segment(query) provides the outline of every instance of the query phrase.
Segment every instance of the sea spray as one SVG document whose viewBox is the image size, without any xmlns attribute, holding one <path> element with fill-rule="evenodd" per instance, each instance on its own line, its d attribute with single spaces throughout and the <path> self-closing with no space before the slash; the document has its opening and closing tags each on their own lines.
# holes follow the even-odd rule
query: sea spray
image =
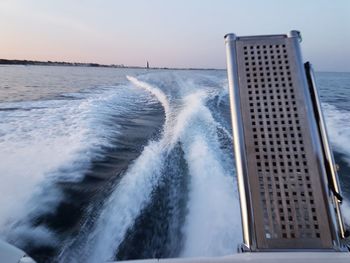
<svg viewBox="0 0 350 263">
<path fill-rule="evenodd" d="M 189 212 L 186 225 L 191 227 L 183 230 L 187 241 L 184 245 L 183 256 L 190 256 L 199 255 L 205 251 L 211 255 L 221 255 L 230 253 L 234 251 L 236 241 L 240 239 L 240 234 L 235 234 L 240 221 L 236 214 L 238 203 L 236 196 L 233 176 L 226 173 L 220 163 L 223 159 L 213 152 L 219 149 L 217 139 L 214 137 L 215 144 L 202 145 L 202 139 L 213 136 L 216 132 L 217 126 L 208 109 L 205 105 L 207 99 L 215 94 L 209 93 L 204 90 L 194 90 L 182 98 L 181 107 L 173 107 L 162 91 L 155 86 L 133 78 L 129 77 L 130 81 L 139 87 L 147 90 L 157 97 L 161 102 L 167 115 L 162 138 L 158 141 L 152 141 L 145 147 L 143 152 L 126 173 L 107 202 L 99 218 L 95 229 L 90 235 L 82 254 L 86 256 L 84 260 L 88 262 L 99 262 L 105 260 L 111 260 L 122 241 L 128 229 L 130 229 L 144 207 L 150 202 L 153 189 L 159 184 L 165 159 L 167 155 L 180 140 L 189 166 L 191 185 L 189 205 L 188 206 Z M 204 198 L 207 190 L 217 196 L 212 202 L 207 202 L 210 206 L 205 208 L 199 199 Z M 211 223 L 211 228 L 207 235 L 203 235 L 203 230 L 207 230 L 202 216 L 207 216 Z M 201 165 L 212 168 L 202 178 L 199 173 Z M 189 242 L 200 239 L 204 240 L 196 247 L 191 246 Z M 199 226 L 197 228 L 189 229 L 195 225 Z M 191 130 L 195 131 L 194 138 Z M 187 85 L 184 81 L 180 85 Z M 201 154 L 203 150 L 206 156 Z M 204 121 L 204 125 L 199 125 Z M 221 238 L 220 242 L 216 239 Z M 212 130 L 212 134 L 208 129 Z"/>
</svg>

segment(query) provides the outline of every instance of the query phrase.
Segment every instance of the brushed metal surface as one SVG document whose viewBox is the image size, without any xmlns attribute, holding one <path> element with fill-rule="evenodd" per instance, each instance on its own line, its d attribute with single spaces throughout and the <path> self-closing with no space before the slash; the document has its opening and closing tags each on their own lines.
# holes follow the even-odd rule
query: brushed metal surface
<svg viewBox="0 0 350 263">
<path fill-rule="evenodd" d="M 258 36 L 226 38 L 226 46 L 228 50 L 228 70 L 231 108 L 233 119 L 235 154 L 240 154 L 240 169 L 236 170 L 241 198 L 245 198 L 241 204 L 244 239 L 245 245 L 252 251 L 295 249 L 326 249 L 335 250 L 339 248 L 338 230 L 334 223 L 334 208 L 330 200 L 322 148 L 301 56 L 299 47 L 300 35 L 297 31 L 292 31 L 290 35 L 276 35 Z"/>
</svg>

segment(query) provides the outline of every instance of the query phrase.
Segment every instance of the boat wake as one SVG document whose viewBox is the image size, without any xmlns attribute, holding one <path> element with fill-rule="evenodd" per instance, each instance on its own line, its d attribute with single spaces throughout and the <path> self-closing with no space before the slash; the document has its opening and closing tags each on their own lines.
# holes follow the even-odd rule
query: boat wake
<svg viewBox="0 0 350 263">
<path fill-rule="evenodd" d="M 124 241 L 129 232 L 129 237 L 134 232 L 133 228 L 137 227 L 136 221 L 152 203 L 156 194 L 156 189 L 164 183 L 164 178 L 171 167 L 175 151 L 182 151 L 184 160 L 181 164 L 188 169 L 188 178 L 179 178 L 188 182 L 187 191 L 187 201 L 182 208 L 187 210 L 183 219 L 177 219 L 184 222 L 184 226 L 177 224 L 168 227 L 179 227 L 172 232 L 182 235 L 183 246 L 174 248 L 180 254 L 171 256 L 215 256 L 233 253 L 237 244 L 241 238 L 239 233 L 240 225 L 237 196 L 233 174 L 226 171 L 222 163 L 227 160 L 220 149 L 220 144 L 217 134 L 218 124 L 214 119 L 206 105 L 207 101 L 213 98 L 217 94 L 196 88 L 177 97 L 168 97 L 161 89 L 154 85 L 129 76 L 128 78 L 132 84 L 149 92 L 159 100 L 163 106 L 166 114 L 161 139 L 149 142 L 139 157 L 135 160 L 115 187 L 112 194 L 104 204 L 101 212 L 96 221 L 93 231 L 79 241 L 79 247 L 73 251 L 69 245 L 60 255 L 60 262 L 74 261 L 74 257 L 85 262 L 100 262 L 113 259 L 117 255 L 129 258 L 126 254 L 133 253 L 133 248 L 122 246 L 124 250 L 118 249 Z M 177 85 L 179 89 L 188 89 L 184 82 L 180 80 Z M 157 247 L 153 247 L 153 255 L 162 253 Z M 161 211 L 153 211 L 150 216 L 158 216 Z M 173 189 L 166 194 L 177 192 L 179 195 L 179 189 Z M 171 233 L 153 233 L 161 235 L 171 235 Z M 175 184 L 166 187 L 174 188 L 179 186 Z M 175 220 L 171 216 L 165 220 Z M 166 224 L 160 221 L 156 224 Z M 181 206 L 180 203 L 172 206 Z M 178 166 L 178 161 L 173 163 Z M 186 177 L 186 172 L 181 176 Z M 167 238 L 172 241 L 172 236 Z M 172 82 L 177 80 L 175 76 Z"/>
<path fill-rule="evenodd" d="M 2 177 L 0 207 L 0 232 L 2 237 L 26 251 L 39 262 L 88 262 L 93 263 L 119 260 L 149 258 L 221 256 L 235 253 L 237 246 L 242 240 L 238 196 L 236 184 L 226 77 L 224 73 L 188 72 L 169 72 L 165 71 L 126 77 L 129 82 L 114 86 L 84 90 L 75 93 L 63 94 L 54 99 L 4 103 L 0 103 L 0 116 L 4 121 L 0 122 L 0 158 L 4 161 L 0 168 Z M 350 197 L 350 186 L 345 174 L 350 172 L 350 153 L 346 144 L 350 131 L 347 124 L 350 117 L 349 112 L 341 111 L 331 104 L 324 104 L 326 119 L 337 160 L 342 168 L 340 174 L 345 195 Z M 350 214 L 345 213 L 346 218 L 350 221 Z"/>
<path fill-rule="evenodd" d="M 323 108 L 329 135 L 332 145 L 335 157 L 336 162 L 340 168 L 338 172 L 340 179 L 341 184 L 341 188 L 345 197 L 342 207 L 343 216 L 347 224 L 350 226 L 350 201 L 348 197 L 350 196 L 350 184 L 348 178 L 347 178 L 350 172 L 350 150 L 348 146 L 348 141 L 350 137 L 350 112 L 343 110 L 339 109 L 335 106 L 331 104 L 327 103 L 322 103 Z"/>
</svg>

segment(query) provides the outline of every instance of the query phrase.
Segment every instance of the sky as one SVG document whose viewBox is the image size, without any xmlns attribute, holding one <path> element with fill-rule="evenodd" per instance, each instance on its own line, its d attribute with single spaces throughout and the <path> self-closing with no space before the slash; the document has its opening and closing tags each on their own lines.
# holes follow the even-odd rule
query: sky
<svg viewBox="0 0 350 263">
<path fill-rule="evenodd" d="M 350 0 L 187 0 L 14 0 L 0 0 L 0 58 L 62 61 L 75 62 L 93 62 L 105 64 L 118 64 L 144 66 L 148 60 L 153 67 L 180 67 L 225 68 L 225 53 L 223 36 L 227 33 L 232 32 L 238 35 L 275 34 L 286 33 L 294 29 L 300 30 L 303 37 L 302 48 L 304 60 L 310 60 L 318 71 L 350 71 Z"/>
</svg>

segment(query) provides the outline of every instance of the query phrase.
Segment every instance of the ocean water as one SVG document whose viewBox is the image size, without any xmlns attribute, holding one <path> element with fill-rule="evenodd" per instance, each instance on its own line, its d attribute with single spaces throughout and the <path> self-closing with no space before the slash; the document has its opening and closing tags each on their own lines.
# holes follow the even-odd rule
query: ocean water
<svg viewBox="0 0 350 263">
<path fill-rule="evenodd" d="M 200 71 L 144 70 L 68 67 L 19 66 L 0 66 L 0 237 L 21 248 L 39 262 L 102 262 L 110 260 L 173 257 L 220 256 L 235 253 L 237 246 L 242 241 L 229 112 L 226 71 Z M 345 217 L 350 223 L 350 144 L 350 73 L 316 73 L 327 126 L 336 160 L 340 167 L 339 174 L 345 199 L 343 211 Z"/>
</svg>

